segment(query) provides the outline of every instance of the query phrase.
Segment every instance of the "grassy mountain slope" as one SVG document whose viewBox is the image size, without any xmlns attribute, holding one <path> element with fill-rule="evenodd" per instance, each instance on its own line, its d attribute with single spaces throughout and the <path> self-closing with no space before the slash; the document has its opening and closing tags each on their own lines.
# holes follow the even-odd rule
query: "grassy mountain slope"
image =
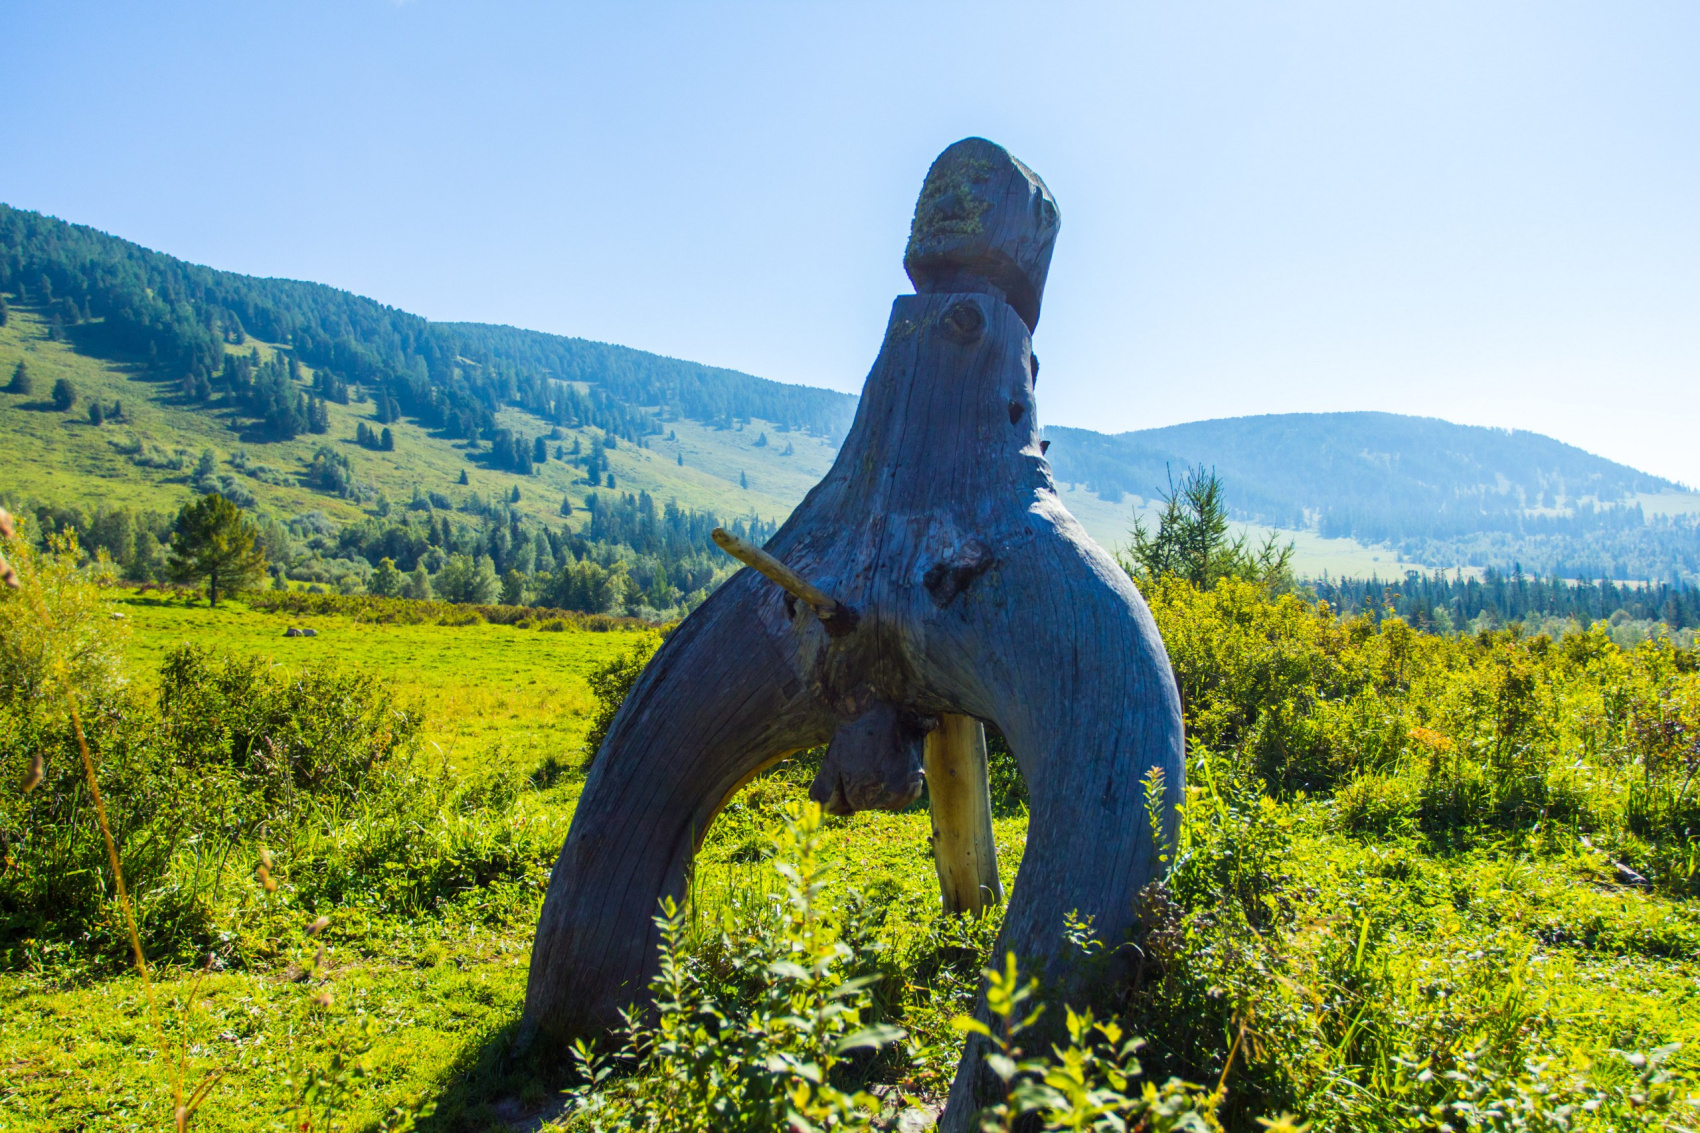
<svg viewBox="0 0 1700 1133">
<path fill-rule="evenodd" d="M 358 421 L 373 423 L 373 403 L 327 404 L 328 432 L 260 443 L 245 442 L 240 416 L 219 398 L 205 406 L 183 395 L 174 381 L 153 375 L 143 361 L 111 352 L 96 357 L 50 339 L 48 323 L 38 306 L 13 304 L 8 325 L 0 329 L 0 379 L 8 379 L 21 359 L 33 379 L 31 394 L 0 393 L 0 488 L 15 498 L 172 512 L 190 496 L 191 469 L 204 449 L 215 452 L 221 474 L 234 474 L 229 458 L 238 452 L 281 473 L 282 485 L 236 474 L 263 509 L 286 517 L 316 510 L 345 523 L 371 508 L 304 486 L 303 475 L 316 450 L 326 446 L 348 457 L 356 477 L 402 505 L 417 487 L 459 501 L 474 491 L 486 499 L 506 499 L 516 485 L 522 493 L 515 509 L 557 525 L 582 526 L 584 497 L 591 491 L 580 468 L 551 459 L 526 478 L 472 460 L 469 441 L 445 437 L 406 418 L 391 424 L 397 442 L 394 452 L 368 451 L 352 441 Z M 604 452 L 618 491 L 640 491 L 726 516 L 782 518 L 829 466 L 835 448 L 826 439 L 757 420 L 728 429 L 682 419 L 668 423 L 669 434 L 646 438 L 648 449 L 626 443 Z M 186 454 L 185 469 L 144 467 L 122 450 L 140 443 Z M 500 424 L 529 436 L 546 435 L 552 426 L 520 408 L 506 406 L 495 415 Z M 123 405 L 123 419 L 95 427 L 86 414 L 90 399 Z M 48 394 L 61 377 L 75 385 L 79 399 L 69 412 L 55 412 Z M 570 449 L 576 436 L 583 450 L 602 441 L 603 430 L 568 426 L 555 444 Z M 250 338 L 241 349 L 270 358 L 279 347 Z M 578 514 L 564 521 L 558 514 L 563 495 L 572 499 Z M 313 379 L 313 368 L 303 367 L 305 388 Z M 471 483 L 457 485 L 463 469 Z"/>
</svg>

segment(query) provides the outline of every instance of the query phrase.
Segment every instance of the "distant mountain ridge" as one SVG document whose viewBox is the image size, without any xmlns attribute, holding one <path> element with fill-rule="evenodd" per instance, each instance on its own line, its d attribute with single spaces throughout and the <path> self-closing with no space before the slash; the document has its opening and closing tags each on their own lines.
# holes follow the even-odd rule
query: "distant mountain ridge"
<svg viewBox="0 0 1700 1133">
<path fill-rule="evenodd" d="M 1534 432 L 1453 424 L 1444 420 L 1376 412 L 1282 414 L 1217 419 L 1112 435 L 1065 427 L 1048 427 L 1055 476 L 1116 502 L 1129 494 L 1149 500 L 1165 492 L 1169 475 L 1197 465 L 1213 467 L 1224 482 L 1235 519 L 1392 547 L 1417 563 L 1510 566 L 1520 552 L 1524 568 L 1582 577 L 1679 578 L 1700 569 L 1695 526 L 1689 518 L 1648 515 L 1641 497 L 1691 494 L 1685 487 Z"/>
<path fill-rule="evenodd" d="M 0 204 L 0 287 L 50 326 L 50 338 L 91 359 L 115 360 L 157 389 L 171 389 L 170 409 L 214 418 L 247 446 L 293 440 L 371 410 L 374 427 L 408 420 L 439 458 L 495 474 L 530 475 L 534 448 L 548 438 L 594 429 L 597 442 L 627 441 L 644 451 L 664 437 L 679 468 L 752 491 L 744 470 L 761 468 L 755 489 L 776 507 L 794 507 L 815 465 L 851 424 L 857 398 L 610 344 L 506 326 L 434 321 L 326 285 L 242 275 L 195 265 L 81 225 Z M 1099 531 L 1124 529 L 1110 506 L 1159 496 L 1171 470 L 1210 465 L 1224 478 L 1236 520 L 1394 549 L 1398 558 L 1427 566 L 1488 565 L 1578 577 L 1680 579 L 1700 577 L 1700 499 L 1675 484 L 1534 433 L 1483 428 L 1384 413 L 1321 413 L 1228 418 L 1120 434 L 1051 426 L 1049 456 L 1058 481 L 1093 493 Z M 651 459 L 649 491 L 672 492 L 677 476 Z M 1672 515 L 1648 510 L 1648 497 L 1680 498 Z M 267 344 L 267 365 L 248 359 L 250 336 Z M 791 431 L 814 439 L 791 460 Z M 685 443 L 683 421 L 701 427 Z"/>
</svg>

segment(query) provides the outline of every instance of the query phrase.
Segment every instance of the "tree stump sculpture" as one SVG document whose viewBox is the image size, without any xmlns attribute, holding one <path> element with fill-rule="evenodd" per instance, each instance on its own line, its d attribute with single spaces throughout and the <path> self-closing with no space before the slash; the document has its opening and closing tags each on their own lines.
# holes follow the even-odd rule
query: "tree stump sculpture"
<svg viewBox="0 0 1700 1133">
<path fill-rule="evenodd" d="M 1155 623 L 1129 577 L 1060 504 L 1037 431 L 1032 342 L 1059 217 L 1041 179 L 997 145 L 975 137 L 950 146 L 928 170 L 903 261 L 918 294 L 898 297 L 851 429 L 832 468 L 762 551 L 724 535 L 721 544 L 755 567 L 738 572 L 670 635 L 630 693 L 604 740 L 553 873 L 532 956 L 525 1012 L 530 1030 L 560 1040 L 598 1033 L 617 1023 L 619 1009 L 641 998 L 657 966 L 656 906 L 663 895 L 683 899 L 691 856 L 717 812 L 752 776 L 787 753 L 831 741 L 812 794 L 834 812 L 907 806 L 933 776 L 935 841 L 947 907 L 972 908 L 998 898 L 979 720 L 1002 729 L 1027 784 L 1031 802 L 1028 841 L 996 951 L 1013 950 L 1056 998 L 1082 995 L 1088 970 L 1063 934 L 1067 916 L 1090 916 L 1101 939 L 1118 942 L 1136 926 L 1135 894 L 1157 875 L 1159 844 L 1171 839 L 1183 786 L 1182 725 L 1175 686 Z M 962 1131 L 995 1082 L 981 1069 L 981 1047 L 969 1045 L 940 1127 Z M 1141 780 L 1162 773 L 1161 830 L 1153 831 Z"/>
</svg>

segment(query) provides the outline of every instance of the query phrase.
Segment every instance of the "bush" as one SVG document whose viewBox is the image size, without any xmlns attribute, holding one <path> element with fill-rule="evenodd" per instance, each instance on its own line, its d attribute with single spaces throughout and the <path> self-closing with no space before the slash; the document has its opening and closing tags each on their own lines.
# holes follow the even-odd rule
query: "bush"
<svg viewBox="0 0 1700 1133">
<path fill-rule="evenodd" d="M 120 630 L 102 604 L 96 583 L 101 564 L 80 568 L 74 543 L 62 542 L 40 555 L 18 539 L 8 550 L 18 560 L 24 590 L 0 592 L 0 738 L 8 766 L 41 761 L 41 782 L 26 793 L 10 775 L 0 786 L 0 942 L 11 966 L 32 962 L 32 940 L 74 941 L 86 959 L 122 957 L 124 942 L 106 855 L 64 701 L 52 673 L 58 661 L 66 665 L 146 947 L 172 955 L 207 945 L 220 889 L 230 871 L 245 872 L 255 842 L 287 845 L 305 831 L 386 795 L 414 748 L 418 718 L 397 708 L 387 687 L 368 675 L 326 668 L 289 675 L 260 661 L 236 659 L 185 646 L 170 652 L 161 668 L 157 699 L 149 700 L 123 679 Z M 35 617 L 29 594 L 41 595 L 49 617 Z"/>
<path fill-rule="evenodd" d="M 661 637 L 654 635 L 645 635 L 636 642 L 631 649 L 598 667 L 588 678 L 597 706 L 585 739 L 586 764 L 593 762 L 623 702 L 661 643 Z"/>
<path fill-rule="evenodd" d="M 663 934 L 660 973 L 651 986 L 656 1015 L 653 1025 L 628 1016 L 622 1046 L 611 1057 L 598 1055 L 581 1042 L 574 1049 L 589 1084 L 571 1094 L 570 1128 L 636 1127 L 693 1133 L 764 1133 L 779 1129 L 866 1129 L 880 1109 L 876 1098 L 850 1088 L 843 1078 L 855 1051 L 875 1050 L 904 1036 L 900 1028 L 868 1022 L 872 977 L 858 974 L 871 943 L 855 931 L 855 916 L 822 906 L 821 811 L 813 803 L 793 808 L 775 836 L 776 871 L 785 879 L 784 895 L 765 916 L 739 924 L 716 942 L 721 968 L 745 993 L 730 995 L 709 966 L 685 954 L 686 916 L 669 901 L 656 921 Z M 613 1078 L 614 1067 L 621 1062 L 636 1065 L 631 1077 Z"/>
</svg>

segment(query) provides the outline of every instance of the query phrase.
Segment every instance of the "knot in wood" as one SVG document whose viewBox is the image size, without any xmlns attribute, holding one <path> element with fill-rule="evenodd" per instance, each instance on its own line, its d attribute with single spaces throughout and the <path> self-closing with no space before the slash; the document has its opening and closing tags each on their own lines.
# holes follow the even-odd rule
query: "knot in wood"
<svg viewBox="0 0 1700 1133">
<path fill-rule="evenodd" d="M 966 301 L 957 304 L 949 309 L 940 323 L 948 336 L 962 344 L 967 344 L 978 340 L 984 332 L 986 319 L 976 302 Z"/>
<path fill-rule="evenodd" d="M 944 607 L 966 590 L 982 574 L 994 564 L 994 558 L 989 548 L 980 540 L 970 540 L 948 559 L 937 562 L 928 568 L 923 577 L 923 584 L 937 606 Z"/>
<path fill-rule="evenodd" d="M 906 271 L 918 292 L 979 292 L 991 294 L 1011 304 L 1030 330 L 1036 328 L 1051 255 L 1060 220 L 1055 200 L 1038 175 L 1010 155 L 1006 149 L 982 138 L 967 138 L 947 148 L 931 166 L 917 202 L 904 261 Z"/>
</svg>

